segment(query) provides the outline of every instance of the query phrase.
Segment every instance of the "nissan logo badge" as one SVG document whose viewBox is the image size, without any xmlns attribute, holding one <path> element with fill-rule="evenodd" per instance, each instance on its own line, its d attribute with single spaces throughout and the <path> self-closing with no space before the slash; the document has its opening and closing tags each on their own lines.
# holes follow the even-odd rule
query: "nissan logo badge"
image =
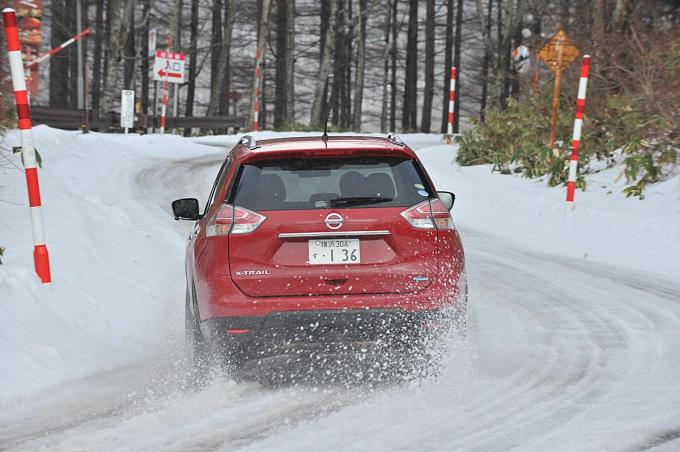
<svg viewBox="0 0 680 452">
<path fill-rule="evenodd" d="M 344 220 L 343 218 L 340 214 L 336 213 L 330 213 L 330 214 L 326 216 L 325 221 L 324 219 L 326 226 L 330 229 L 334 229 L 332 230 L 338 229 L 343 226 Z"/>
</svg>

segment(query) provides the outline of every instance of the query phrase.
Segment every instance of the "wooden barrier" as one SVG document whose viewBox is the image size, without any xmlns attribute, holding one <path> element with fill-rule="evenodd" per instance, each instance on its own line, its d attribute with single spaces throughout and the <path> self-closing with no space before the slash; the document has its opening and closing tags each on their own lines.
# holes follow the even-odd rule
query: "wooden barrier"
<svg viewBox="0 0 680 452">
<path fill-rule="evenodd" d="M 119 126 L 120 116 L 118 112 L 113 112 L 103 117 L 93 116 L 91 111 L 87 113 L 83 110 L 67 109 L 33 106 L 31 110 L 34 125 L 43 124 L 60 129 L 73 130 L 88 129 L 112 132 L 123 132 Z M 245 127 L 245 118 L 233 116 L 218 116 L 200 117 L 194 116 L 192 117 L 166 117 L 166 128 L 194 128 L 216 130 L 226 130 L 231 128 L 237 131 Z M 134 129 L 160 127 L 160 119 L 137 114 L 134 125 Z"/>
</svg>

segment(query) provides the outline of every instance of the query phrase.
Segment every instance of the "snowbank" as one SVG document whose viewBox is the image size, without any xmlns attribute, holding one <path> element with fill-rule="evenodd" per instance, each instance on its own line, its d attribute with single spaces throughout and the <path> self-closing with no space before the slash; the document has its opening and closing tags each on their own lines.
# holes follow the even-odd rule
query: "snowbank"
<svg viewBox="0 0 680 452">
<path fill-rule="evenodd" d="M 43 287 L 32 272 L 32 241 L 23 174 L 18 156 L 8 156 L 12 163 L 0 166 L 0 244 L 8 248 L 0 269 L 0 404 L 13 402 L 59 383 L 163 354 L 174 360 L 183 343 L 184 243 L 189 225 L 173 222 L 168 204 L 174 197 L 195 195 L 204 200 L 217 168 L 213 165 L 238 137 L 228 136 L 187 139 L 171 135 L 127 136 L 92 133 L 85 135 L 38 126 L 34 131 L 36 145 L 45 162 L 40 174 L 47 237 L 54 283 Z M 661 277 L 677 278 L 680 273 L 680 181 L 678 177 L 648 189 L 646 200 L 626 199 L 614 185 L 614 174 L 600 174 L 592 179 L 588 192 L 577 192 L 576 210 L 566 211 L 563 188 L 547 189 L 544 182 L 494 174 L 486 166 L 461 168 L 453 164 L 454 147 L 442 145 L 440 135 L 411 134 L 402 137 L 418 151 L 439 189 L 452 190 L 458 197 L 453 215 L 464 233 L 489 233 L 516 247 L 652 272 Z M 206 168 L 188 186 L 161 178 L 153 169 L 180 160 L 188 162 L 204 158 Z M 6 145 L 18 144 L 18 135 L 10 132 Z M 266 132 L 257 134 L 258 139 L 278 135 Z"/>
</svg>

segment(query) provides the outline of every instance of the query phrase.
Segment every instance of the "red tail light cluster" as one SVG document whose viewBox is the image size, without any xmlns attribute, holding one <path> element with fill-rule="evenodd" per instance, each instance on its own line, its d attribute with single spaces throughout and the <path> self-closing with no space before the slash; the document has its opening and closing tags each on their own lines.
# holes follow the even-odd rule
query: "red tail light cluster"
<svg viewBox="0 0 680 452">
<path fill-rule="evenodd" d="M 438 199 L 430 200 L 426 201 L 411 207 L 405 211 L 401 212 L 401 216 L 407 220 L 412 227 L 420 229 L 454 229 L 453 222 L 450 213 L 444 204 Z"/>
<path fill-rule="evenodd" d="M 225 204 L 220 209 L 212 220 L 208 224 L 206 234 L 208 237 L 217 236 L 224 236 L 230 234 L 246 234 L 255 231 L 264 221 L 267 217 L 258 213 L 241 207 Z"/>
</svg>

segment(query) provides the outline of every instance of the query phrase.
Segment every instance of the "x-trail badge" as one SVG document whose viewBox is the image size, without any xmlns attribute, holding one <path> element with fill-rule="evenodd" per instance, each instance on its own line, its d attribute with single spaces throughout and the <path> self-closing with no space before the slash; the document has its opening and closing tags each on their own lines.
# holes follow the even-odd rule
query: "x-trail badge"
<svg viewBox="0 0 680 452">
<path fill-rule="evenodd" d="M 340 214 L 336 213 L 329 213 L 331 214 L 327 215 L 324 221 L 326 225 L 329 229 L 338 229 L 343 226 L 344 220 L 343 218 Z"/>
</svg>

